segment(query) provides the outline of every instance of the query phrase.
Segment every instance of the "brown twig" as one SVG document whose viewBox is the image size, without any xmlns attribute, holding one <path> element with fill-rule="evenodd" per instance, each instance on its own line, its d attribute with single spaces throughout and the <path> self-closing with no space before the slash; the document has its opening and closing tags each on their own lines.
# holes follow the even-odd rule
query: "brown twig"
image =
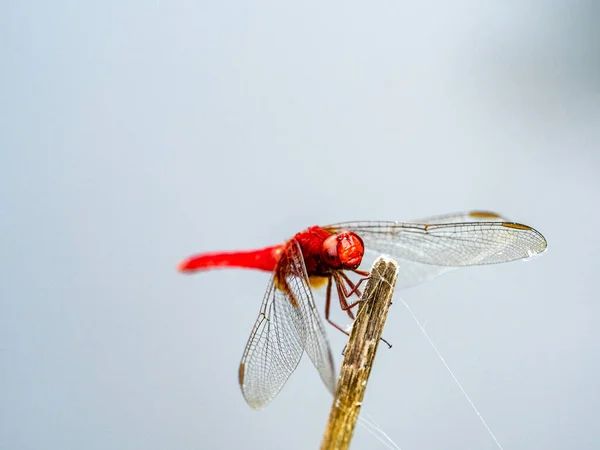
<svg viewBox="0 0 600 450">
<path fill-rule="evenodd" d="M 321 446 L 321 450 L 343 450 L 349 448 L 350 443 L 363 399 L 367 383 L 381 336 L 393 294 L 399 267 L 396 262 L 386 257 L 380 257 L 374 263 L 362 297 L 363 301 L 359 305 L 358 312 L 346 348 L 335 395 L 326 429 Z"/>
</svg>

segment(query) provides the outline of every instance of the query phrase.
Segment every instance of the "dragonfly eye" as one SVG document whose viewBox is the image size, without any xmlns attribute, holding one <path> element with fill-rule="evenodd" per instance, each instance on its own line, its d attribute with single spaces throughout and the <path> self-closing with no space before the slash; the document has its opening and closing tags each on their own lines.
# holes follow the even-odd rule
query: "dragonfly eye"
<svg viewBox="0 0 600 450">
<path fill-rule="evenodd" d="M 338 253 L 338 235 L 333 235 L 326 238 L 323 242 L 321 252 L 322 257 L 328 266 L 335 269 L 340 268 L 341 262 Z"/>
<path fill-rule="evenodd" d="M 337 235 L 337 252 L 339 260 L 344 269 L 356 269 L 362 261 L 362 258 L 364 254 L 364 244 L 360 236 L 352 232 L 342 232 Z"/>
</svg>

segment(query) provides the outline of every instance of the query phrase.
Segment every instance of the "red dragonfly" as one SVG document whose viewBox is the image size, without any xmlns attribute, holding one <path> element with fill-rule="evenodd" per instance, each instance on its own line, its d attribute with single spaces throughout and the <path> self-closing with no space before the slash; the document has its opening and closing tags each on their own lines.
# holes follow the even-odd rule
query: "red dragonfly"
<svg viewBox="0 0 600 450">
<path fill-rule="evenodd" d="M 257 269 L 272 272 L 272 277 L 264 297 L 260 311 L 245 348 L 239 368 L 239 383 L 247 403 L 253 408 L 262 409 L 277 395 L 299 363 L 304 351 L 308 354 L 329 391 L 334 393 L 336 385 L 333 358 L 322 321 L 317 311 L 311 288 L 326 286 L 325 319 L 341 331 L 346 332 L 329 318 L 333 284 L 341 307 L 354 320 L 352 309 L 361 298 L 360 285 L 369 274 L 359 268 L 366 251 L 375 256 L 386 254 L 398 261 L 400 268 L 397 287 L 402 288 L 417 284 L 453 268 L 506 262 L 531 257 L 544 251 L 547 245 L 545 238 L 531 227 L 509 221 L 492 212 L 475 211 L 433 217 L 413 222 L 370 221 L 341 223 L 327 226 L 313 226 L 297 234 L 286 242 L 257 250 L 209 253 L 192 256 L 179 264 L 179 271 L 186 272 L 232 267 Z M 355 284 L 346 272 L 358 274 L 362 278 Z"/>
</svg>

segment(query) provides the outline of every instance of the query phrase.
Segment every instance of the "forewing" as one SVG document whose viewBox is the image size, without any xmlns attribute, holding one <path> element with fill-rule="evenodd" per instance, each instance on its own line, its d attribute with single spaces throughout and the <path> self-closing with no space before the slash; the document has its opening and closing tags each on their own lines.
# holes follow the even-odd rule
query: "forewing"
<svg viewBox="0 0 600 450">
<path fill-rule="evenodd" d="M 276 269 L 265 295 L 260 312 L 242 357 L 239 372 L 239 381 L 244 396 L 248 404 L 255 409 L 262 409 L 276 396 L 298 364 L 305 348 L 329 390 L 333 392 L 335 388 L 335 376 L 333 370 L 333 361 L 322 323 L 317 313 L 300 249 L 295 243 L 290 243 L 279 261 L 283 266 Z"/>
<path fill-rule="evenodd" d="M 337 230 L 345 229 L 356 232 L 363 240 L 367 250 L 375 255 L 387 254 L 397 260 L 400 266 L 398 281 L 398 288 L 407 288 L 425 281 L 453 268 L 475 265 L 498 263 L 527 258 L 542 252 L 546 247 L 546 241 L 540 233 L 528 226 L 503 221 L 502 217 L 494 213 L 484 212 L 459 213 L 425 219 L 422 223 L 384 222 L 350 222 L 337 224 L 326 228 Z M 452 223 L 467 218 L 469 222 Z M 368 256 L 364 262 L 370 261 Z"/>
<path fill-rule="evenodd" d="M 402 260 L 398 259 L 399 271 L 399 276 L 396 285 L 397 289 L 405 289 L 422 283 L 432 279 L 442 274 L 455 269 L 454 267 L 425 264 L 414 261 Z M 472 222 L 508 222 L 509 220 L 497 213 L 489 211 L 465 211 L 427 217 L 411 221 L 412 223 L 431 224 L 457 223 Z M 381 253 L 373 251 L 367 251 L 366 264 L 370 267 L 374 261 Z"/>
<path fill-rule="evenodd" d="M 295 325 L 305 333 L 305 350 L 318 371 L 323 382 L 329 391 L 334 395 L 336 386 L 336 377 L 333 358 L 323 322 L 318 312 L 311 289 L 300 246 L 295 240 L 289 247 L 287 255 L 290 262 L 291 270 L 287 272 L 300 275 L 289 275 L 286 280 L 299 306 L 294 308 L 295 318 Z"/>
</svg>

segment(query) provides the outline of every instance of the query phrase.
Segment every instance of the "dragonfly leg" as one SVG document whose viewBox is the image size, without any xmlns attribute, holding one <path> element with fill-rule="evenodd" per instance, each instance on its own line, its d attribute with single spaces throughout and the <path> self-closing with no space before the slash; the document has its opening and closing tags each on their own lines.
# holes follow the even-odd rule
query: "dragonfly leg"
<svg viewBox="0 0 600 450">
<path fill-rule="evenodd" d="M 369 278 L 362 278 L 358 283 L 354 284 L 344 272 L 339 272 L 334 275 L 341 309 L 347 312 L 353 321 L 355 317 L 351 309 L 357 305 L 362 301 L 362 292 L 358 289 L 361 283 Z M 351 295 L 356 295 L 359 299 L 352 304 L 348 304 L 347 300 Z M 327 293 L 328 297 L 326 311 L 327 311 L 331 293 L 331 278 L 328 284 L 328 291 Z M 390 349 L 393 346 L 385 339 L 381 336 L 380 340 L 384 342 Z M 351 290 L 347 291 L 344 281 L 348 284 Z M 356 272 L 362 275 L 366 273 L 368 275 L 367 271 L 362 273 Z"/>
<path fill-rule="evenodd" d="M 347 275 L 343 272 L 339 272 L 339 276 L 335 280 L 338 287 L 338 294 L 340 301 L 340 305 L 342 310 L 346 311 L 350 314 L 350 310 L 356 306 L 362 299 L 362 293 L 359 288 L 360 284 L 369 278 L 364 278 L 360 279 L 358 283 L 354 284 Z M 357 301 L 351 304 L 348 304 L 347 299 L 353 295 L 359 298 Z M 345 284 L 348 284 L 350 290 L 347 289 Z"/>
<path fill-rule="evenodd" d="M 367 281 L 370 276 L 370 272 L 363 271 L 357 270 L 352 271 L 361 277 L 356 285 L 356 289 L 358 290 L 358 288 L 363 282 Z M 359 290 L 359 297 L 362 297 L 362 295 Z"/>
<path fill-rule="evenodd" d="M 346 274 L 343 270 L 340 274 L 344 279 L 351 289 L 350 291 L 346 291 L 344 288 L 346 298 L 351 296 L 355 294 L 359 297 L 363 296 L 362 295 L 359 289 L 360 285 L 364 282 L 367 281 L 370 274 L 369 272 L 357 270 L 353 270 L 353 272 L 362 276 L 355 285 Z"/>
<path fill-rule="evenodd" d="M 330 317 L 331 292 L 332 288 L 332 279 L 331 276 L 328 280 L 326 293 L 325 312 L 325 317 L 328 322 L 338 330 L 345 334 L 349 337 L 349 333 L 331 320 Z M 337 281 L 336 284 L 337 286 Z"/>
<path fill-rule="evenodd" d="M 359 279 L 358 283 L 354 284 L 347 275 L 343 272 L 341 274 L 344 279 L 348 285 L 351 289 L 350 291 L 345 291 L 346 297 L 349 297 L 353 295 L 358 295 L 356 296 L 361 297 L 362 295 L 361 291 L 359 289 L 360 285 L 365 281 L 369 279 L 366 277 Z"/>
</svg>

